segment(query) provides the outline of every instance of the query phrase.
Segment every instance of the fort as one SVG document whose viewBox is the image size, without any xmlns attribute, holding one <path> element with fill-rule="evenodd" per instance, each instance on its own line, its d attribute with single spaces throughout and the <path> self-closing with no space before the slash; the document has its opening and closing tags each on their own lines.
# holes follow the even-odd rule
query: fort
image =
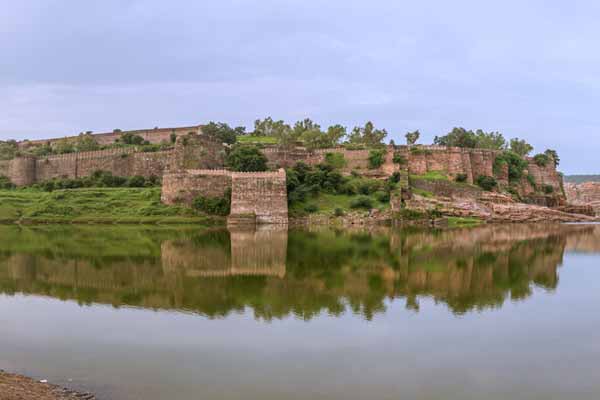
<svg viewBox="0 0 600 400">
<path fill-rule="evenodd" d="M 512 190 L 526 203 L 568 211 L 562 177 L 552 162 L 542 166 L 532 158 L 524 158 L 527 165 L 519 182 L 509 182 L 508 164 L 495 164 L 500 151 L 481 149 L 419 145 L 388 145 L 383 148 L 383 163 L 374 169 L 369 161 L 371 150 L 340 147 L 312 150 L 299 146 L 285 148 L 275 145 L 264 145 L 260 147 L 267 160 L 269 171 L 248 173 L 225 170 L 225 160 L 228 146 L 202 132 L 202 126 L 185 127 L 127 131 L 141 136 L 151 143 L 172 143 L 162 151 L 146 152 L 135 146 L 117 147 L 104 150 L 38 157 L 23 155 L 7 161 L 0 161 L 0 176 L 7 176 L 16 186 L 26 186 L 54 179 L 86 177 L 99 170 L 107 171 L 117 176 L 153 176 L 162 178 L 162 201 L 167 204 L 181 204 L 190 206 L 197 196 L 222 197 L 231 192 L 231 214 L 228 221 L 232 224 L 259 223 L 279 224 L 288 222 L 288 207 L 285 169 L 301 162 L 314 166 L 325 162 L 330 155 L 338 155 L 344 161 L 339 171 L 344 175 L 357 174 L 376 179 L 385 179 L 396 173 L 400 174 L 400 192 L 392 195 L 392 210 L 398 210 L 402 204 L 413 197 L 411 188 L 418 188 L 446 198 L 469 198 L 478 200 L 481 192 L 474 184 L 480 176 L 495 177 L 500 191 Z M 93 135 L 97 143 L 108 144 L 115 143 L 125 132 L 115 132 Z M 429 173 L 442 171 L 448 178 L 448 183 L 418 179 Z M 20 142 L 19 146 L 31 146 L 38 142 L 49 143 L 62 139 L 51 139 L 44 141 Z M 453 184 L 460 177 L 464 185 Z M 540 192 L 541 187 L 547 188 L 546 193 Z"/>
</svg>

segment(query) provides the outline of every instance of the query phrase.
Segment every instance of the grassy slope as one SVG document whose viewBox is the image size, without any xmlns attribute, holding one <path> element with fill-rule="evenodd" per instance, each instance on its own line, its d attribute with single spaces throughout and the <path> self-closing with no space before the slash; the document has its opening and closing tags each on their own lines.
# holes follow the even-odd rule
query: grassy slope
<svg viewBox="0 0 600 400">
<path fill-rule="evenodd" d="M 0 222 L 45 223 L 61 223 L 65 222 L 84 223 L 205 223 L 215 222 L 216 219 L 200 215 L 193 210 L 177 206 L 167 206 L 160 203 L 160 188 L 91 188 L 87 189 L 61 190 L 51 192 L 45 192 L 34 190 L 0 190 Z"/>
<path fill-rule="evenodd" d="M 240 143 L 253 143 L 270 144 L 274 144 L 278 143 L 277 138 L 269 136 L 258 136 L 245 135 L 241 136 L 237 136 L 237 142 Z"/>
</svg>

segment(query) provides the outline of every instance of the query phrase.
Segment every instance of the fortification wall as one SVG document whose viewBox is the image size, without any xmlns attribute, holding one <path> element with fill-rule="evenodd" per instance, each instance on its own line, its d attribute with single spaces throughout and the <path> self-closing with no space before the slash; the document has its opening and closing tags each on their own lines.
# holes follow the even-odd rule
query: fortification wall
<svg viewBox="0 0 600 400">
<path fill-rule="evenodd" d="M 179 137 L 180 136 L 186 135 L 191 132 L 197 133 L 201 133 L 201 126 L 194 126 L 167 128 L 158 128 L 110 132 L 92 134 L 97 143 L 102 146 L 115 143 L 123 134 L 128 133 L 140 136 L 151 143 L 158 144 L 162 142 L 171 142 L 171 135 L 174 134 Z M 52 145 L 56 142 L 62 140 L 77 140 L 77 135 L 63 137 L 38 140 L 31 140 L 19 142 L 19 146 L 23 147 L 48 143 Z"/>
<path fill-rule="evenodd" d="M 222 170 L 188 170 L 164 174 L 163 181 L 161 197 L 162 202 L 166 204 L 179 204 L 191 206 L 195 198 L 200 195 L 212 198 L 223 197 L 227 191 L 232 188 L 232 179 L 230 171 Z"/>
<path fill-rule="evenodd" d="M 553 163 L 549 163 L 545 166 L 538 166 L 532 158 L 528 158 L 528 168 L 529 174 L 532 175 L 535 181 L 536 185 L 541 186 L 553 186 L 554 192 L 561 193 L 562 191 L 563 179 L 556 169 Z"/>
<path fill-rule="evenodd" d="M 175 159 L 173 163 L 178 169 L 220 169 L 224 167 L 225 157 L 225 148 L 222 143 L 203 135 L 191 134 L 178 137 L 175 147 Z"/>
<path fill-rule="evenodd" d="M 22 157 L 11 160 L 8 165 L 8 177 L 15 185 L 20 186 L 25 186 L 30 185 L 34 183 L 36 178 L 36 161 L 34 157 Z"/>
<path fill-rule="evenodd" d="M 254 214 L 256 218 L 256 223 L 286 224 L 288 220 L 287 193 L 285 170 L 281 169 L 276 172 L 234 172 L 231 174 L 232 180 L 231 216 L 248 215 Z"/>
<path fill-rule="evenodd" d="M 332 153 L 342 154 L 347 164 L 341 170 L 348 173 L 353 170 L 367 170 L 369 167 L 369 158 L 370 150 L 349 150 L 342 147 L 323 149 L 319 149 L 312 151 L 303 148 L 285 149 L 281 149 L 277 147 L 268 147 L 261 150 L 267 158 L 268 162 L 268 167 L 272 169 L 293 167 L 297 162 L 303 162 L 309 165 L 315 165 L 324 162 L 327 154 Z"/>
</svg>

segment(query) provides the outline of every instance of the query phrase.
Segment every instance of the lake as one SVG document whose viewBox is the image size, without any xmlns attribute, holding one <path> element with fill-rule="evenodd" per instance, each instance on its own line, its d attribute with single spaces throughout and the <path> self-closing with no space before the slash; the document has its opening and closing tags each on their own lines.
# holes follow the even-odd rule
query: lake
<svg viewBox="0 0 600 400">
<path fill-rule="evenodd" d="M 432 231 L 379 228 L 369 230 L 288 230 L 269 226 L 255 230 L 225 230 L 190 227 L 98 226 L 0 226 L 0 368 L 96 393 L 101 400 L 197 399 L 600 399 L 600 225 L 492 225 L 466 229 Z"/>
</svg>

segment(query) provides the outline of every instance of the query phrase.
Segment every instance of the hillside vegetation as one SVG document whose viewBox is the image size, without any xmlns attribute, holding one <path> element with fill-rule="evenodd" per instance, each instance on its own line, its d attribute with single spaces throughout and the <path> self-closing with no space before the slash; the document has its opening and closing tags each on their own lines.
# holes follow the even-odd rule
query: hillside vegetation
<svg viewBox="0 0 600 400">
<path fill-rule="evenodd" d="M 59 190 L 48 192 L 33 189 L 19 190 L 0 190 L 0 223 L 12 223 L 16 222 L 25 223 L 214 223 L 217 219 L 208 217 L 191 209 L 177 206 L 167 206 L 160 203 L 160 188 L 90 188 Z"/>
</svg>

